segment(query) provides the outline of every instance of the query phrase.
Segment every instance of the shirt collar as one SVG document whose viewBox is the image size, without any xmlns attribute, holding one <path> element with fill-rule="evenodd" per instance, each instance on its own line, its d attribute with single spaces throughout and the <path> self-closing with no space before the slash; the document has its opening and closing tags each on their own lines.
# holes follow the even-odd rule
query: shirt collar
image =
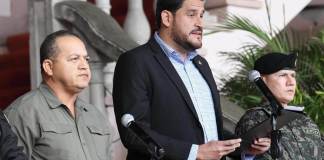
<svg viewBox="0 0 324 160">
<path fill-rule="evenodd" d="M 41 83 L 39 87 L 40 90 L 48 104 L 50 108 L 54 109 L 60 107 L 64 105 L 64 104 L 60 102 L 60 101 L 55 95 L 48 85 L 44 83 Z M 85 111 L 88 111 L 90 109 L 86 103 L 81 100 L 82 99 L 77 98 L 75 103 L 76 107 L 77 107 Z"/>
<path fill-rule="evenodd" d="M 284 109 L 292 111 L 303 111 L 304 109 L 304 107 L 302 106 L 290 106 L 292 105 L 288 106 L 290 105 L 286 106 L 285 105 Z"/>
<path fill-rule="evenodd" d="M 155 32 L 154 35 L 154 37 L 157 42 L 167 56 L 167 57 L 171 58 L 180 63 L 184 63 L 181 59 L 181 57 L 179 53 L 172 48 L 161 39 L 161 38 L 158 34 L 158 32 Z M 188 51 L 188 55 L 186 60 L 185 61 L 191 60 L 198 55 L 196 51 L 194 50 L 189 52 Z"/>
</svg>

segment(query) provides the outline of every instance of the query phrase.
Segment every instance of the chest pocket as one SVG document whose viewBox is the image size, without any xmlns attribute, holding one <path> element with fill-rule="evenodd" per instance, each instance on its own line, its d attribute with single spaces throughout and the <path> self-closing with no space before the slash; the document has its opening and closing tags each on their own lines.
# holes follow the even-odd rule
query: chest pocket
<svg viewBox="0 0 324 160">
<path fill-rule="evenodd" d="M 107 159 L 111 158 L 108 156 L 111 155 L 110 150 L 111 140 L 111 136 L 109 128 L 104 126 L 100 127 L 99 126 L 89 125 L 91 126 L 87 126 L 91 136 L 92 140 L 93 141 L 96 148 L 96 151 L 100 159 Z"/>
<path fill-rule="evenodd" d="M 50 157 L 52 157 L 48 159 L 63 159 L 57 157 L 64 157 L 75 158 L 73 147 L 69 147 L 70 145 L 74 143 L 72 126 L 66 124 L 52 123 L 43 123 L 41 127 L 41 136 L 39 140 L 36 142 L 43 145 L 36 145 L 36 150 L 40 151 L 40 153 L 48 154 L 42 156 Z"/>
</svg>

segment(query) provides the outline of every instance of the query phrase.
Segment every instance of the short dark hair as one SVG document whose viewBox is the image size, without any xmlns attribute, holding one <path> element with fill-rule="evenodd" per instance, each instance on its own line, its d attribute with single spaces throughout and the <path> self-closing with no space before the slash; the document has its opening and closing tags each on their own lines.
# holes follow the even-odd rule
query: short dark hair
<svg viewBox="0 0 324 160">
<path fill-rule="evenodd" d="M 178 9 L 182 7 L 182 5 L 185 0 L 158 0 L 156 4 L 156 21 L 158 29 L 160 29 L 161 25 L 161 12 L 165 10 L 167 10 L 173 13 L 174 14 Z"/>
<path fill-rule="evenodd" d="M 60 37 L 69 36 L 74 36 L 80 39 L 80 37 L 76 34 L 70 31 L 64 30 L 60 30 L 55 32 L 54 32 L 46 36 L 40 47 L 40 59 L 41 69 L 43 72 L 43 68 L 42 65 L 43 61 L 52 57 L 58 52 L 58 48 L 56 44 L 56 39 Z"/>
</svg>

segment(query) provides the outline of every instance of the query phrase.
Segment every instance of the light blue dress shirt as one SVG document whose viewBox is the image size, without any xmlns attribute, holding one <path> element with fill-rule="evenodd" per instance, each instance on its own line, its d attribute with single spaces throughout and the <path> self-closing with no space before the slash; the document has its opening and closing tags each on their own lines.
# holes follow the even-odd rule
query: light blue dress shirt
<svg viewBox="0 0 324 160">
<path fill-rule="evenodd" d="M 201 125 L 203 129 L 205 143 L 211 140 L 218 140 L 218 136 L 216 120 L 214 108 L 213 98 L 209 87 L 206 81 L 198 70 L 193 63 L 192 60 L 198 54 L 194 51 L 188 52 L 186 60 L 182 60 L 180 54 L 165 43 L 159 36 L 157 32 L 154 35 L 155 40 L 156 40 L 173 65 L 184 84 L 188 92 L 193 103 L 199 119 Z M 193 144 L 191 148 L 190 153 L 188 159 L 192 159 L 195 160 L 197 156 L 198 146 L 197 144 Z"/>
</svg>

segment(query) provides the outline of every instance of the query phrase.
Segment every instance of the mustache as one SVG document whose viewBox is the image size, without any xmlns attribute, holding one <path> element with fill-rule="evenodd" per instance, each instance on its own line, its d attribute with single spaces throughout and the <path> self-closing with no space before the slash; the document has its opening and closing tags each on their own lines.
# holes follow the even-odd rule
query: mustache
<svg viewBox="0 0 324 160">
<path fill-rule="evenodd" d="M 196 28 L 189 33 L 193 34 L 192 33 L 200 32 L 201 35 L 203 31 L 202 27 L 198 27 Z"/>
</svg>

